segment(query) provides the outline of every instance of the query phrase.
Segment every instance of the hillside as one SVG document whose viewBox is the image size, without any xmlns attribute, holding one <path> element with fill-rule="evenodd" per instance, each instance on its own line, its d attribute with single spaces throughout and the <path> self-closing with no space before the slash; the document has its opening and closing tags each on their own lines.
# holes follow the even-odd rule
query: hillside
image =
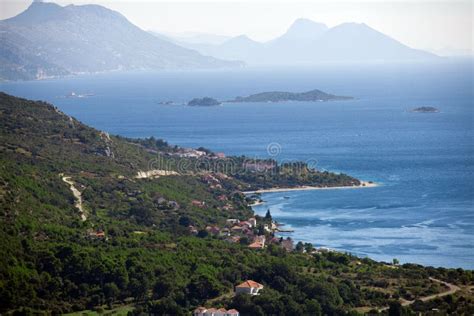
<svg viewBox="0 0 474 316">
<path fill-rule="evenodd" d="M 2 45 L 0 49 L 0 79 L 16 80 L 21 79 L 27 80 L 61 76 L 75 74 L 125 70 L 195 69 L 204 68 L 237 67 L 242 64 L 237 62 L 229 62 L 201 55 L 197 52 L 174 44 L 156 37 L 132 24 L 119 13 L 97 5 L 70 5 L 63 7 L 53 3 L 35 2 L 34 1 L 27 10 L 12 18 L 0 22 L 0 28 Z"/>
<path fill-rule="evenodd" d="M 37 311 L 57 313 L 123 307 L 136 316 L 144 313 L 186 315 L 199 305 L 234 308 L 244 315 L 336 315 L 388 308 L 392 311 L 430 311 L 435 307 L 445 312 L 472 314 L 473 298 L 469 291 L 474 279 L 472 271 L 427 268 L 416 265 L 390 265 L 335 252 L 314 249 L 310 244 L 297 244 L 293 251 L 262 226 L 271 224 L 271 218 L 256 217 L 257 225 L 245 235 L 232 232 L 232 237 L 241 237 L 239 242 L 230 241 L 223 232 L 229 218 L 244 220 L 254 215 L 248 205 L 255 200 L 240 193 L 250 188 L 303 184 L 322 185 L 355 185 L 359 181 L 348 176 L 310 170 L 303 164 L 279 165 L 270 160 L 249 161 L 244 157 L 219 158 L 204 148 L 196 150 L 176 147 L 156 139 L 129 139 L 111 135 L 87 126 L 47 103 L 22 99 L 0 93 L 0 298 L 0 313 L 8 314 L 14 311 L 27 314 Z M 248 279 L 264 284 L 264 289 L 259 296 L 232 295 L 233 286 Z M 267 247 L 257 250 L 249 247 L 250 238 L 259 235 L 268 239 Z M 239 172 L 217 169 L 217 163 L 230 162 Z M 437 294 L 446 295 L 439 298 L 435 296 L 424 302 L 414 300 Z M 452 291 L 442 281 L 457 285 Z M 398 300 L 411 303 L 402 308 Z M 300 176 L 295 175 L 295 168 L 301 172 Z M 257 166 L 265 170 L 258 173 Z"/>
</svg>

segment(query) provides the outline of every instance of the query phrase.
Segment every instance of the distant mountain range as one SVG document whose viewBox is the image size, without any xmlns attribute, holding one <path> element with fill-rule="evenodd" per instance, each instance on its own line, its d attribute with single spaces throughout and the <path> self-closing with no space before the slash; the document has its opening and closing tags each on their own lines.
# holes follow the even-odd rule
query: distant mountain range
<svg viewBox="0 0 474 316">
<path fill-rule="evenodd" d="M 121 14 L 98 5 L 70 5 L 63 7 L 53 3 L 34 2 L 27 10 L 12 18 L 0 22 L 1 43 L 0 48 L 0 79 L 37 79 L 74 74 L 103 72 L 121 70 L 149 70 L 183 68 L 216 68 L 241 66 L 243 63 L 225 61 L 212 57 L 204 56 L 193 50 L 179 46 L 169 41 L 158 38 L 132 24 Z"/>
<path fill-rule="evenodd" d="M 305 19 L 298 19 L 290 27 L 286 33 L 270 41 L 263 43 L 255 41 L 243 35 L 229 39 L 219 44 L 198 43 L 194 38 L 191 42 L 181 38 L 178 44 L 190 48 L 195 49 L 203 54 L 219 58 L 244 61 L 249 64 L 258 65 L 279 65 L 312 64 L 323 62 L 355 62 L 378 61 L 386 62 L 399 61 L 414 61 L 439 59 L 440 57 L 424 51 L 413 49 L 364 24 L 352 23 L 345 23 L 332 28 L 329 28 L 324 24 Z"/>
<path fill-rule="evenodd" d="M 144 31 L 131 23 L 119 13 L 97 5 L 70 5 L 63 7 L 53 3 L 46 3 L 34 1 L 27 10 L 12 18 L 0 21 L 0 80 L 26 80 L 48 78 L 76 74 L 131 70 L 190 69 L 240 67 L 245 64 L 254 65 L 283 65 L 312 64 L 322 62 L 384 61 L 431 60 L 440 58 L 430 53 L 410 48 L 364 24 L 347 23 L 331 28 L 323 24 L 304 19 L 297 19 L 286 33 L 268 42 L 262 43 L 253 40 L 244 35 L 230 38 L 208 34 L 179 34 L 175 37 Z"/>
</svg>

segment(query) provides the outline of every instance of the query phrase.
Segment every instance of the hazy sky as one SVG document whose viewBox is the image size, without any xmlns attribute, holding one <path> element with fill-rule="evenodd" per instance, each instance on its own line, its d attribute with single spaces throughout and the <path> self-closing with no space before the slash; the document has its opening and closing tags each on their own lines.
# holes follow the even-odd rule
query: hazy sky
<svg viewBox="0 0 474 316">
<path fill-rule="evenodd" d="M 345 22 L 363 22 L 380 31 L 414 48 L 436 50 L 448 48 L 452 49 L 473 50 L 473 20 L 474 0 L 454 0 L 432 1 L 423 0 L 407 1 L 362 1 L 348 0 L 344 1 L 314 0 L 293 1 L 289 0 L 223 0 L 211 2 L 196 0 L 156 0 L 127 1 L 81 0 L 75 1 L 57 0 L 60 5 L 93 3 L 99 4 L 118 11 L 143 29 L 175 33 L 192 31 L 225 35 L 235 35 L 246 34 L 253 39 L 263 41 L 282 34 L 296 18 L 307 18 L 333 26 Z M 0 0 L 0 18 L 2 19 L 16 15 L 27 7 L 32 0 Z"/>
</svg>

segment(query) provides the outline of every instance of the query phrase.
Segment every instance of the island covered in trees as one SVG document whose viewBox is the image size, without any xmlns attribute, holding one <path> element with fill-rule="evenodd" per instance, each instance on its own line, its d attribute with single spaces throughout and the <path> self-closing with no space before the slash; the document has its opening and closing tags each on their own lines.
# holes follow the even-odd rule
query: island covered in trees
<svg viewBox="0 0 474 316">
<path fill-rule="evenodd" d="M 221 102 L 215 99 L 208 97 L 205 97 L 201 98 L 195 98 L 191 100 L 186 104 L 189 106 L 216 106 L 221 105 Z"/>
<path fill-rule="evenodd" d="M 190 315 L 195 311 L 218 309 L 241 315 L 416 315 L 470 315 L 474 314 L 474 272 L 461 269 L 424 267 L 419 265 L 379 262 L 286 239 L 277 236 L 278 224 L 273 221 L 270 210 L 264 217 L 255 215 L 250 206 L 260 197 L 242 193 L 262 188 L 304 185 L 319 186 L 359 186 L 361 181 L 350 176 L 315 170 L 302 163 L 280 164 L 273 160 L 230 157 L 202 148 L 182 148 L 154 138 L 134 139 L 116 136 L 91 128 L 47 103 L 27 100 L 0 93 L 0 314 L 5 315 L 56 314 L 75 312 L 79 314 Z M 256 286 L 259 295 L 247 294 L 244 286 Z"/>
<path fill-rule="evenodd" d="M 339 96 L 327 93 L 317 89 L 315 89 L 310 91 L 297 93 L 293 92 L 280 92 L 282 91 L 265 92 L 254 94 L 245 97 L 239 96 L 234 99 L 226 102 L 271 102 L 294 101 L 303 101 L 310 102 L 344 100 L 350 100 L 354 97 L 344 96 Z"/>
</svg>

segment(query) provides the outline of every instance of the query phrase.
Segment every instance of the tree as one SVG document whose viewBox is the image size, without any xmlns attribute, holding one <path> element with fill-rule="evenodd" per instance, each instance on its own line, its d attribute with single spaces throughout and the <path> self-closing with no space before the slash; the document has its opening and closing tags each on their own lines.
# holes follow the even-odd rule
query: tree
<svg viewBox="0 0 474 316">
<path fill-rule="evenodd" d="M 267 209 L 267 211 L 265 217 L 266 220 L 270 220 L 271 222 L 272 218 L 271 213 L 270 214 L 270 209 Z"/>
<path fill-rule="evenodd" d="M 314 249 L 314 246 L 310 243 L 305 243 L 304 246 L 304 248 L 307 253 L 311 253 Z"/>
<path fill-rule="evenodd" d="M 250 243 L 249 238 L 245 236 L 243 237 L 241 237 L 239 241 L 240 244 L 243 245 L 249 245 Z"/>
<path fill-rule="evenodd" d="M 181 216 L 179 219 L 179 225 L 187 227 L 188 226 L 191 224 L 191 221 L 189 217 L 187 216 Z"/>
<path fill-rule="evenodd" d="M 200 300 L 207 299 L 218 296 L 220 293 L 220 282 L 216 278 L 211 275 L 206 274 L 202 274 L 195 277 L 187 286 L 188 296 L 191 299 L 195 299 Z"/>
<path fill-rule="evenodd" d="M 153 315 L 182 315 L 184 314 L 182 308 L 179 306 L 177 304 L 172 298 L 163 298 L 163 299 L 152 302 L 148 304 L 148 312 Z"/>
<path fill-rule="evenodd" d="M 322 315 L 322 310 L 320 305 L 318 301 L 314 299 L 309 299 L 305 301 L 305 305 L 306 313 L 309 315 L 319 316 Z"/>
<path fill-rule="evenodd" d="M 399 316 L 403 315 L 403 311 L 401 303 L 397 301 L 394 301 L 389 304 L 388 316 Z"/>
<path fill-rule="evenodd" d="M 111 282 L 112 283 L 106 283 L 104 286 L 104 287 L 103 291 L 109 305 L 113 303 L 113 301 L 117 298 L 120 293 L 120 291 L 118 287 L 115 283 Z"/>
<path fill-rule="evenodd" d="M 393 262 L 393 265 L 398 265 L 399 264 L 399 260 L 395 258 L 394 258 L 392 262 Z"/>
<path fill-rule="evenodd" d="M 299 241 L 296 246 L 295 249 L 298 252 L 303 252 L 304 248 L 304 244 L 300 241 Z"/>
<path fill-rule="evenodd" d="M 175 287 L 175 281 L 170 278 L 166 276 L 159 276 L 153 288 L 153 294 L 154 298 L 161 298 L 169 296 L 171 294 Z"/>
<path fill-rule="evenodd" d="M 208 232 L 205 230 L 199 230 L 198 235 L 197 233 L 197 237 L 202 238 L 204 238 L 208 236 Z"/>
</svg>

